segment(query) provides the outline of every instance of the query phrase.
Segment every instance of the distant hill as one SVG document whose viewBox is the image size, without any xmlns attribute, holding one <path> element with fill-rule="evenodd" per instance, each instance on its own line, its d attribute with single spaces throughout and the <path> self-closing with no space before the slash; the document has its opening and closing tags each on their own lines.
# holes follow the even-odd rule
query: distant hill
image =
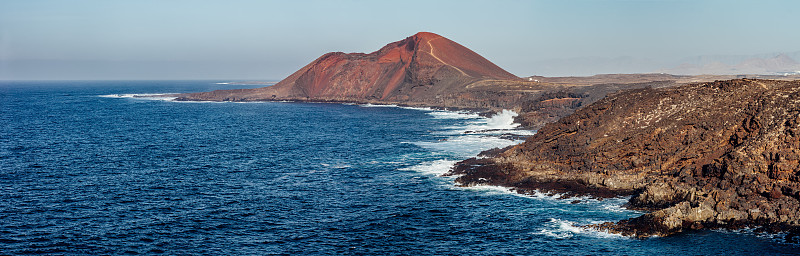
<svg viewBox="0 0 800 256">
<path fill-rule="evenodd" d="M 170 95 L 184 101 L 288 101 L 365 103 L 431 107 L 472 109 L 483 111 L 497 111 L 510 108 L 518 113 L 517 122 L 529 129 L 538 129 L 547 123 L 555 121 L 611 93 L 627 89 L 651 87 L 667 87 L 685 83 L 736 78 L 716 76 L 686 77 L 663 74 L 615 74 L 586 77 L 547 77 L 535 76 L 522 79 L 508 72 L 471 50 L 455 42 L 434 33 L 421 32 L 396 42 L 392 42 L 372 53 L 353 53 L 331 52 L 321 56 L 274 85 L 251 89 L 237 89 Z M 790 62 L 788 57 L 775 61 L 777 67 Z"/>
<path fill-rule="evenodd" d="M 726 75 L 749 74 L 765 74 L 769 75 L 796 74 L 800 74 L 800 65 L 793 56 L 798 54 L 778 54 L 770 57 L 758 56 L 701 56 L 685 60 L 682 64 L 677 67 L 661 70 L 661 72 L 680 75 L 696 75 L 705 74 Z"/>
<path fill-rule="evenodd" d="M 403 40 L 391 43 L 374 52 L 367 54 L 334 52 L 325 54 L 273 86 L 263 88 L 240 90 L 228 90 L 181 95 L 181 99 L 190 100 L 246 101 L 251 100 L 306 100 L 329 101 L 375 101 L 398 102 L 429 102 L 436 99 L 467 90 L 469 86 L 477 86 L 486 81 L 522 81 L 518 77 L 504 70 L 466 47 L 439 35 L 427 32 L 420 32 Z"/>
<path fill-rule="evenodd" d="M 532 66 L 531 74 L 542 76 L 590 76 L 598 74 L 636 74 L 659 73 L 682 75 L 770 75 L 799 74 L 800 51 L 794 52 L 785 52 L 745 55 L 704 55 L 680 58 L 662 58 L 658 59 L 626 56 L 614 57 L 591 57 L 559 58 L 540 60 L 532 60 L 528 63 Z"/>
</svg>

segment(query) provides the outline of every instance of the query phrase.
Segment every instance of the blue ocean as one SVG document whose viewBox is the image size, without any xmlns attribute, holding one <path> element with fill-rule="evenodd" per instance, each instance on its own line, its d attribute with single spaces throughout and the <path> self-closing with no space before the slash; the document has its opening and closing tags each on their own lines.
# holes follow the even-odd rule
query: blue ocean
<svg viewBox="0 0 800 256">
<path fill-rule="evenodd" d="M 201 255 L 797 255 L 800 245 L 783 243 L 779 236 L 742 231 L 696 231 L 669 237 L 640 240 L 584 229 L 580 225 L 621 220 L 643 214 L 622 208 L 626 198 L 599 200 L 587 198 L 559 199 L 559 195 L 519 195 L 501 187 L 458 187 L 453 177 L 441 177 L 455 162 L 471 157 L 484 150 L 521 143 L 517 135 L 530 135 L 534 132 L 516 129 L 511 111 L 484 118 L 474 113 L 371 105 L 275 102 L 241 103 L 176 102 L 166 98 L 132 96 L 259 87 L 221 84 L 216 81 L 8 81 L 0 83 L 0 254 L 107 255 L 132 254 Z"/>
</svg>

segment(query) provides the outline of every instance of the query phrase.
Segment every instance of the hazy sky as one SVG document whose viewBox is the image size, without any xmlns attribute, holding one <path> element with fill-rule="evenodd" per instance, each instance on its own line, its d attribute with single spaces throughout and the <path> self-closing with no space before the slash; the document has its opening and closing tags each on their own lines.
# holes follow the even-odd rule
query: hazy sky
<svg viewBox="0 0 800 256">
<path fill-rule="evenodd" d="M 0 80 L 17 79 L 248 79 L 279 80 L 323 54 L 330 51 L 371 52 L 420 31 L 434 32 L 463 44 L 517 76 L 564 74 L 570 70 L 536 72 L 548 60 L 579 58 L 610 58 L 627 57 L 662 61 L 700 55 L 732 55 L 800 51 L 800 13 L 800 1 L 735 1 L 623 0 L 545 1 L 408 1 L 257 1 L 141 0 L 121 1 L 93 0 L 50 1 L 28 0 L 0 0 Z"/>
</svg>

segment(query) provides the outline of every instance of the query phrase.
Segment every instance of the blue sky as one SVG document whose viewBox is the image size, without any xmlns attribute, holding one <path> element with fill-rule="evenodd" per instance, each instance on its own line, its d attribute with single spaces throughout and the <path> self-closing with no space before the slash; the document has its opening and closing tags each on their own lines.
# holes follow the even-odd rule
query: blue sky
<svg viewBox="0 0 800 256">
<path fill-rule="evenodd" d="M 248 79 L 279 80 L 328 51 L 371 52 L 390 42 L 397 41 L 420 31 L 435 32 L 464 45 L 518 76 L 571 74 L 567 68 L 542 74 L 542 65 L 550 60 L 582 58 L 629 58 L 655 60 L 647 63 L 665 63 L 685 57 L 704 55 L 743 55 L 800 51 L 800 33 L 796 32 L 800 19 L 800 1 L 704 1 L 654 0 L 512 1 L 244 1 L 155 0 L 121 1 L 89 0 L 60 1 L 28 0 L 22 1 L 0 0 L 0 80 L 17 79 Z M 637 70 L 619 70 L 618 72 L 641 72 Z"/>
</svg>

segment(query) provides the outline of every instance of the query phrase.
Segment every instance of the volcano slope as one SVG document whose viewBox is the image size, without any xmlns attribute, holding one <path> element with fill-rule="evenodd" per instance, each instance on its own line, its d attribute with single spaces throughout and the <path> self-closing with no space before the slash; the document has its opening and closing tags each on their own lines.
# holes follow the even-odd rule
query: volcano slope
<svg viewBox="0 0 800 256">
<path fill-rule="evenodd" d="M 456 181 L 465 186 L 487 184 L 514 187 L 520 192 L 535 190 L 602 197 L 632 195 L 628 207 L 652 211 L 639 217 L 614 223 L 597 224 L 594 228 L 635 237 L 664 236 L 691 229 L 716 228 L 766 227 L 773 231 L 796 230 L 800 223 L 800 90 L 800 81 L 752 80 L 728 80 L 656 89 L 646 88 L 621 92 L 597 101 L 554 123 L 547 124 L 524 143 L 506 149 L 491 158 L 463 160 L 451 171 L 450 175 L 461 175 Z"/>
<path fill-rule="evenodd" d="M 320 57 L 273 86 L 251 89 L 220 90 L 209 92 L 170 95 L 184 101 L 296 101 L 395 104 L 409 106 L 472 109 L 484 111 L 497 111 L 503 109 L 510 109 L 520 113 L 518 120 L 524 127 L 536 130 L 546 123 L 553 122 L 577 109 L 601 98 L 608 93 L 624 89 L 675 85 L 679 76 L 653 74 L 643 75 L 620 75 L 628 80 L 616 76 L 610 79 L 587 78 L 594 83 L 577 84 L 540 82 L 532 79 L 521 79 L 509 73 L 466 47 L 434 33 L 421 32 L 402 40 L 388 44 L 377 51 L 368 54 L 332 52 Z"/>
<path fill-rule="evenodd" d="M 391 43 L 372 53 L 348 53 L 334 52 L 325 54 L 273 86 L 253 89 L 227 90 L 179 95 L 178 100 L 243 101 L 283 100 L 340 102 L 404 103 L 410 105 L 433 105 L 459 107 L 506 107 L 503 102 L 516 101 L 520 96 L 516 94 L 503 95 L 495 87 L 506 85 L 534 87 L 536 83 L 528 83 L 509 73 L 466 47 L 434 33 L 420 32 L 403 40 Z M 487 96 L 489 93 L 497 101 L 482 101 L 474 99 Z"/>
</svg>

